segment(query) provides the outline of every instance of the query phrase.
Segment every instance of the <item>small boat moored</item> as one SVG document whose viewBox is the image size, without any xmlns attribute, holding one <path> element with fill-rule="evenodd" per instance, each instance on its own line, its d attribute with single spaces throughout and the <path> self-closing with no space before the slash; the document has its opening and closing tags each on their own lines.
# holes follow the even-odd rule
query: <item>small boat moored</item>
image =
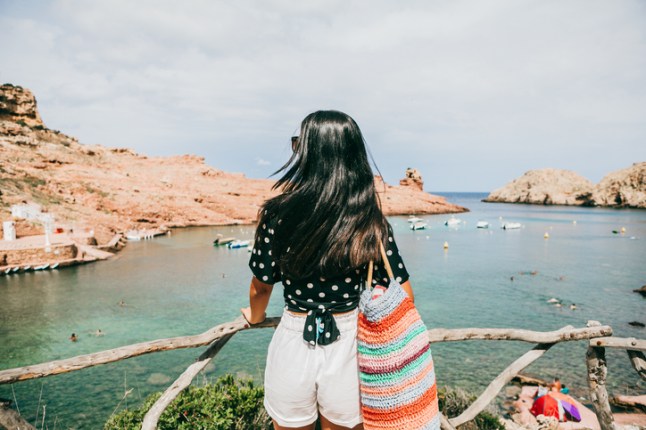
<svg viewBox="0 0 646 430">
<path fill-rule="evenodd" d="M 463 222 L 459 219 L 458 219 L 453 216 L 449 219 L 450 220 L 445 221 L 444 225 L 447 226 L 451 227 L 455 227 L 461 224 Z"/>
<path fill-rule="evenodd" d="M 242 241 L 240 240 L 235 240 L 233 241 L 228 243 L 227 246 L 230 249 L 234 249 L 248 247 L 251 241 L 247 240 Z"/>
<path fill-rule="evenodd" d="M 412 215 L 408 217 L 408 222 L 412 224 L 419 222 L 423 222 L 424 220 L 416 216 Z"/>
<path fill-rule="evenodd" d="M 506 230 L 515 229 L 519 229 L 521 228 L 521 224 L 516 222 L 506 222 L 505 224 L 504 222 L 501 228 Z"/>
<path fill-rule="evenodd" d="M 226 245 L 236 240 L 234 237 L 230 237 L 226 238 L 218 237 L 213 242 L 213 246 L 221 246 Z"/>
<path fill-rule="evenodd" d="M 481 229 L 485 229 L 489 228 L 489 223 L 486 221 L 478 221 L 476 225 L 476 227 Z"/>
<path fill-rule="evenodd" d="M 423 230 L 427 228 L 428 224 L 426 222 L 420 221 L 416 221 L 418 222 L 415 222 L 410 225 L 410 229 L 414 231 L 419 230 Z"/>
</svg>

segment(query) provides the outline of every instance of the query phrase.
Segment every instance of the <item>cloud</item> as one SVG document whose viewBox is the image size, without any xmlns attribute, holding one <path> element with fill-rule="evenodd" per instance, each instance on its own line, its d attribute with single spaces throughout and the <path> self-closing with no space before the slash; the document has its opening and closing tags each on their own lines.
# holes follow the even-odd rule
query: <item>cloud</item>
<svg viewBox="0 0 646 430">
<path fill-rule="evenodd" d="M 7 42 L 0 60 L 0 79 L 29 87 L 36 92 L 43 117 L 49 126 L 79 137 L 81 142 L 130 147 L 153 156 L 190 152 L 204 155 L 212 165 L 261 177 L 271 174 L 258 160 L 280 165 L 289 158 L 288 139 L 306 113 L 325 107 L 344 110 L 356 118 L 387 181 L 395 182 L 413 163 L 424 175 L 428 189 L 461 190 L 492 189 L 533 167 L 565 167 L 597 180 L 606 172 L 646 159 L 643 143 L 646 133 L 646 9 L 642 2 L 625 0 L 614 2 L 574 0 L 569 2 L 511 1 L 416 1 L 397 4 L 383 0 L 350 2 L 332 1 L 291 2 L 286 0 L 234 2 L 195 0 L 186 3 L 113 0 L 99 3 L 70 0 L 42 2 L 37 9 L 27 4 L 0 0 L 0 24 Z"/>
</svg>

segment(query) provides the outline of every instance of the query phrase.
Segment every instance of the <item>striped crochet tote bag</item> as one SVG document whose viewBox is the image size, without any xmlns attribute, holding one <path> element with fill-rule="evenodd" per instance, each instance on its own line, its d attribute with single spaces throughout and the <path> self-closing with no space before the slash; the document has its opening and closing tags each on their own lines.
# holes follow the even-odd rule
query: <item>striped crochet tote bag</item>
<svg viewBox="0 0 646 430">
<path fill-rule="evenodd" d="M 426 328 L 412 301 L 394 277 L 383 246 L 381 245 L 382 260 L 390 279 L 390 284 L 383 294 L 378 296 L 371 291 L 372 275 L 372 261 L 369 265 L 367 287 L 360 297 L 358 328 L 357 336 L 361 402 L 365 430 L 389 429 L 387 430 L 404 429 L 409 430 L 426 429 L 439 430 L 440 426 L 436 380 L 430 346 Z"/>
</svg>

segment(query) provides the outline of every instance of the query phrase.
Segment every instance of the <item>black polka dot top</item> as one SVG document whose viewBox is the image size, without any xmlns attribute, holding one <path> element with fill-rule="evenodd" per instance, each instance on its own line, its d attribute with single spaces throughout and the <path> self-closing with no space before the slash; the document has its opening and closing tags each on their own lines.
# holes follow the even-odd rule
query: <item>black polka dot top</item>
<svg viewBox="0 0 646 430">
<path fill-rule="evenodd" d="M 308 318 L 316 322 L 316 330 L 307 330 L 308 321 L 306 321 L 304 336 L 305 340 L 313 344 L 317 343 L 324 345 L 332 342 L 339 337 L 331 314 L 351 311 L 357 307 L 367 274 L 367 265 L 351 269 L 344 273 L 330 277 L 311 277 L 300 279 L 291 279 L 281 271 L 271 252 L 275 221 L 271 219 L 266 221 L 258 231 L 250 259 L 249 266 L 254 276 L 264 283 L 273 284 L 281 281 L 284 287 L 283 293 L 286 307 L 290 311 L 308 314 Z M 397 282 L 404 283 L 410 278 L 401 257 L 394 238 L 392 227 L 388 224 L 388 239 L 384 247 Z M 375 264 L 373 270 L 373 286 L 379 284 L 387 287 L 389 283 L 387 272 L 381 264 Z"/>
</svg>

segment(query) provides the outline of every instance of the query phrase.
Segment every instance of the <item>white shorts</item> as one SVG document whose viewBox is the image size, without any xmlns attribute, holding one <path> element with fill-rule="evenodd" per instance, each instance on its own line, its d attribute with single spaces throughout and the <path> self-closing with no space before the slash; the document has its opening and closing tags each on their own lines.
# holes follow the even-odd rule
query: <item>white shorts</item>
<svg viewBox="0 0 646 430">
<path fill-rule="evenodd" d="M 362 422 L 360 402 L 358 367 L 356 353 L 357 346 L 356 337 L 358 310 L 334 317 L 341 336 L 336 341 L 326 346 L 309 346 L 303 338 L 303 332 L 305 317 L 285 311 L 269 345 L 264 384 L 265 391 L 264 406 L 268 413 L 281 427 L 302 427 L 315 422 L 318 416 L 318 411 L 331 422 L 338 425 L 351 428 Z"/>
</svg>

